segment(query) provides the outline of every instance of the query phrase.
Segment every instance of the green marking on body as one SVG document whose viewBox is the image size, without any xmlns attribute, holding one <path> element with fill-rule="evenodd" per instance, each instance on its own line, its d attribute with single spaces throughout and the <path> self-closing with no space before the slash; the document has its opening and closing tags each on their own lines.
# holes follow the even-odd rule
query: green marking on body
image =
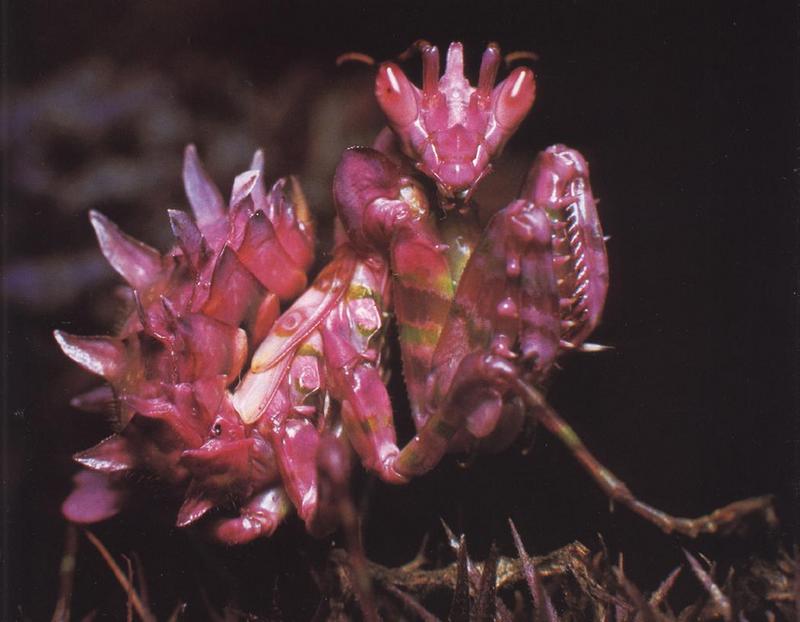
<svg viewBox="0 0 800 622">
<path fill-rule="evenodd" d="M 318 387 L 308 387 L 302 384 L 300 378 L 294 378 L 294 387 L 297 392 L 305 396 L 307 396 L 318 389 Z"/>
<path fill-rule="evenodd" d="M 360 420 L 360 426 L 364 434 L 369 435 L 375 430 L 374 421 L 368 418 Z"/>
<path fill-rule="evenodd" d="M 403 286 L 423 291 L 439 293 L 443 298 L 450 299 L 453 297 L 454 289 L 452 280 L 448 271 L 441 271 L 432 278 L 430 273 L 408 272 L 398 272 L 396 275 Z"/>
<path fill-rule="evenodd" d="M 309 343 L 305 343 L 299 347 L 296 354 L 298 356 L 311 356 L 319 359 L 322 357 L 322 353 L 318 349 Z"/>
<path fill-rule="evenodd" d="M 364 337 L 368 339 L 372 337 L 378 330 L 379 327 L 369 324 L 356 323 L 356 329 L 359 334 Z"/>
<path fill-rule="evenodd" d="M 421 463 L 421 457 L 415 447 L 410 447 L 402 453 L 406 454 L 403 456 L 408 466 L 415 470 Z"/>
<path fill-rule="evenodd" d="M 457 430 L 457 427 L 443 420 L 440 420 L 435 423 L 434 432 L 439 436 L 447 440 L 451 439 Z"/>
<path fill-rule="evenodd" d="M 358 283 L 351 282 L 346 297 L 350 300 L 368 298 L 373 298 L 373 290 L 365 285 Z"/>
<path fill-rule="evenodd" d="M 466 330 L 470 345 L 476 345 L 481 346 L 486 345 L 491 334 L 491 330 L 486 320 L 480 321 L 457 299 L 452 302 L 450 314 L 451 318 L 456 318 L 463 322 Z"/>
<path fill-rule="evenodd" d="M 473 215 L 462 218 L 447 218 L 440 225 L 441 235 L 448 248 L 446 255 L 454 288 L 457 286 L 477 244 L 480 239 L 480 229 Z"/>
<path fill-rule="evenodd" d="M 441 331 L 441 326 L 416 326 L 405 323 L 400 323 L 400 338 L 401 342 L 418 345 L 435 346 L 438 342 Z"/>
</svg>

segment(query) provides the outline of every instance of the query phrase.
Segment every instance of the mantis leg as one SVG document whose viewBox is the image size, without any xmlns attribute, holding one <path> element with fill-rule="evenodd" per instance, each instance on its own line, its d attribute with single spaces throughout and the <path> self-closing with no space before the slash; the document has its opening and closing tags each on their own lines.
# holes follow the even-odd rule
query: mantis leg
<svg viewBox="0 0 800 622">
<path fill-rule="evenodd" d="M 306 524 L 314 516 L 317 506 L 317 485 L 316 454 L 319 441 L 319 434 L 313 423 L 303 417 L 287 419 L 278 426 L 271 438 L 277 461 L 286 490 L 300 517 Z"/>
<path fill-rule="evenodd" d="M 428 415 L 418 434 L 403 450 L 397 460 L 397 471 L 404 476 L 418 475 L 434 467 L 449 448 L 456 433 L 465 430 L 473 438 L 484 438 L 494 431 L 502 414 L 504 401 L 511 397 L 509 381 L 521 375 L 517 362 L 521 358 L 530 369 L 529 376 L 539 379 L 548 371 L 558 351 L 560 321 L 558 313 L 558 290 L 550 265 L 552 261 L 550 222 L 545 212 L 526 200 L 516 200 L 499 212 L 489 224 L 482 240 L 473 253 L 463 273 L 433 357 L 433 369 L 425 406 Z M 516 343 L 520 344 L 521 356 L 513 350 Z"/>
<path fill-rule="evenodd" d="M 251 498 L 246 505 L 240 509 L 240 516 L 233 518 L 228 518 L 217 521 L 213 527 L 214 536 L 220 541 L 230 545 L 244 544 L 260 537 L 269 537 L 286 517 L 291 509 L 291 503 L 283 488 L 279 487 L 267 489 Z"/>
<path fill-rule="evenodd" d="M 610 499 L 620 503 L 658 527 L 666 533 L 677 533 L 694 538 L 701 534 L 711 534 L 719 532 L 737 524 L 744 515 L 766 511 L 772 503 L 769 496 L 752 498 L 732 503 L 706 515 L 695 518 L 674 517 L 638 499 L 630 490 L 625 483 L 596 459 L 573 429 L 546 401 L 539 391 L 517 377 L 514 381 L 514 388 L 530 407 L 530 414 L 565 445 Z"/>
</svg>

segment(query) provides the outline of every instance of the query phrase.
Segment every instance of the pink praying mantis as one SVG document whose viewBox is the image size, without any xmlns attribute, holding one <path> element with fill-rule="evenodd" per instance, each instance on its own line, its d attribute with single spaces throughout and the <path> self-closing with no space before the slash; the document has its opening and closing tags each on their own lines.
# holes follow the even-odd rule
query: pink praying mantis
<svg viewBox="0 0 800 622">
<path fill-rule="evenodd" d="M 194 219 L 184 212 L 169 212 L 176 245 L 164 255 L 131 238 L 97 212 L 90 216 L 105 257 L 130 286 L 130 313 L 116 337 L 79 337 L 56 330 L 55 337 L 66 355 L 109 384 L 72 401 L 87 411 L 114 407 L 117 433 L 74 457 L 84 467 L 62 509 L 73 522 L 90 523 L 115 515 L 126 500 L 129 470 L 145 470 L 186 493 L 176 523 L 185 527 L 204 517 L 214 537 L 232 545 L 271 535 L 294 509 L 312 534 L 327 534 L 339 524 L 337 497 L 349 475 L 349 447 L 365 468 L 387 482 L 399 485 L 434 468 L 447 453 L 506 448 L 529 420 L 540 423 L 565 444 L 608 496 L 665 530 L 693 536 L 722 530 L 742 510 L 736 503 L 697 519 L 675 518 L 642 502 L 591 454 L 569 425 L 546 403 L 540 388 L 560 355 L 570 351 L 600 349 L 585 341 L 600 320 L 608 285 L 606 248 L 585 159 L 575 150 L 556 144 L 537 155 L 518 197 L 481 225 L 471 196 L 531 108 L 536 93 L 533 70 L 521 66 L 495 85 L 503 57 L 494 43 L 484 51 L 476 88 L 464 77 L 462 44 L 451 43 L 441 77 L 437 47 L 418 41 L 423 67 L 422 88 L 412 84 L 395 62 L 380 65 L 374 91 L 389 123 L 372 148 L 354 147 L 345 151 L 332 183 L 338 218 L 334 256 L 309 286 L 306 276 L 314 258 L 314 223 L 297 180 L 281 178 L 269 191 L 264 184 L 262 153 L 256 153 L 250 170 L 236 177 L 227 207 L 191 146 L 186 150 L 183 177 Z M 402 447 L 398 446 L 393 408 L 385 385 L 387 325 L 397 321 L 403 371 L 416 435 Z"/>
</svg>

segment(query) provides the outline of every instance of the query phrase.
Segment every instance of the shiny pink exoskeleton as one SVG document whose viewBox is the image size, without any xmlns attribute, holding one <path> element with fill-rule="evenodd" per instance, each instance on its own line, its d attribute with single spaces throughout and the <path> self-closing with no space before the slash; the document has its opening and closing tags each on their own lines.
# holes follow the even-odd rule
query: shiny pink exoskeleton
<svg viewBox="0 0 800 622">
<path fill-rule="evenodd" d="M 462 44 L 451 44 L 443 77 L 439 78 L 438 49 L 422 42 L 423 87 L 414 87 L 395 63 L 380 66 L 375 89 L 395 139 L 345 151 L 333 185 L 339 220 L 334 257 L 309 286 L 305 277 L 313 258 L 313 225 L 296 181 L 281 180 L 267 193 L 259 153 L 250 170 L 236 178 L 228 208 L 189 147 L 183 175 L 194 218 L 182 212 L 169 213 L 177 244 L 166 256 L 126 236 L 99 214 L 91 215 L 103 253 L 131 287 L 131 312 L 117 337 L 78 337 L 57 331 L 57 340 L 68 357 L 109 381 L 110 387 L 77 399 L 75 405 L 92 410 L 116 403 L 118 432 L 75 458 L 84 467 L 63 510 L 72 521 L 90 522 L 112 516 L 127 498 L 127 471 L 145 470 L 185 492 L 177 523 L 188 526 L 209 513 L 212 533 L 223 542 L 238 543 L 271 534 L 293 507 L 313 533 L 324 533 L 336 525 L 335 499 L 320 490 L 339 490 L 349 472 L 341 448 L 350 446 L 363 465 L 389 483 L 402 483 L 433 468 L 446 452 L 502 448 L 519 434 L 531 397 L 517 385 L 539 387 L 562 352 L 578 348 L 599 321 L 608 281 L 605 247 L 584 159 L 576 151 L 556 144 L 536 158 L 520 195 L 482 227 L 469 201 L 473 191 L 533 104 L 535 84 L 531 69 L 518 68 L 495 87 L 501 56 L 493 43 L 484 53 L 476 89 L 464 77 Z M 384 383 L 386 327 L 393 314 L 397 325 L 416 436 L 402 448 L 397 446 L 393 408 Z M 436 193 L 427 191 L 422 176 L 435 181 Z"/>
<path fill-rule="evenodd" d="M 506 79 L 495 87 L 495 79 L 502 60 L 498 46 L 490 43 L 483 55 L 477 87 L 472 87 L 464 75 L 463 48 L 458 41 L 449 45 L 445 73 L 439 78 L 439 50 L 426 42 L 419 42 L 423 65 L 422 89 L 413 84 L 395 63 L 385 62 L 379 69 L 375 88 L 376 96 L 405 155 L 425 174 L 436 182 L 440 194 L 446 198 L 468 198 L 479 181 L 489 172 L 491 160 L 497 155 L 528 113 L 535 98 L 535 84 L 532 71 L 528 68 L 516 68 Z"/>
</svg>

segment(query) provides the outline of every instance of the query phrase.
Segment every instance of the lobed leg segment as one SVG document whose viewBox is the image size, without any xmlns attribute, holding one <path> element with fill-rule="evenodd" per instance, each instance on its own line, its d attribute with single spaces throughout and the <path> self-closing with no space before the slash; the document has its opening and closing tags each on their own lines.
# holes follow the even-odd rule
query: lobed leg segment
<svg viewBox="0 0 800 622">
<path fill-rule="evenodd" d="M 370 361 L 364 360 L 354 350 L 351 341 L 337 338 L 336 332 L 327 327 L 322 333 L 326 351 L 334 363 L 329 370 L 331 395 L 341 403 L 341 415 L 347 437 L 366 468 L 377 472 L 383 480 L 392 483 L 406 483 L 406 478 L 398 475 L 393 466 L 398 453 L 391 403 L 379 370 Z"/>
<path fill-rule="evenodd" d="M 480 353 L 473 353 L 464 358 L 458 367 L 455 380 L 441 407 L 432 414 L 419 432 L 403 449 L 397 458 L 394 468 L 401 475 L 408 478 L 426 473 L 437 465 L 447 451 L 455 434 L 466 426 L 471 419 L 489 423 L 484 428 L 493 429 L 502 411 L 504 387 L 508 378 L 516 373 L 515 368 L 502 357 Z"/>
<path fill-rule="evenodd" d="M 313 516 L 317 507 L 316 455 L 319 442 L 319 434 L 314 424 L 304 418 L 288 418 L 275 429 L 271 439 L 284 486 L 301 519 L 307 523 Z"/>
<path fill-rule="evenodd" d="M 218 520 L 213 527 L 213 534 L 220 541 L 229 545 L 244 544 L 260 537 L 269 537 L 286 517 L 291 509 L 291 502 L 282 487 L 275 487 L 266 490 L 254 496 L 241 508 L 239 517 Z"/>
</svg>

